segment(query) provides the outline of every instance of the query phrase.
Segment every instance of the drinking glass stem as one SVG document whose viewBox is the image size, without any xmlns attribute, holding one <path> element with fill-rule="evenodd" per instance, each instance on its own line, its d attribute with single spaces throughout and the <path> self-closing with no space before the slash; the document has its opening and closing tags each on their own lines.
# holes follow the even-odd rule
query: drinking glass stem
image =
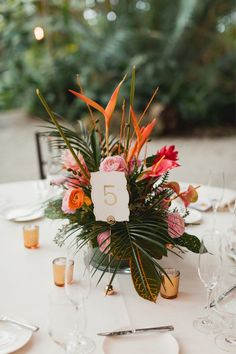
<svg viewBox="0 0 236 354">
<path fill-rule="evenodd" d="M 207 297 L 206 312 L 206 316 L 208 320 L 210 316 L 210 303 L 212 291 L 214 289 L 208 288 L 207 289 Z"/>
<path fill-rule="evenodd" d="M 217 209 L 218 209 L 217 206 L 214 206 L 213 209 L 213 229 L 214 231 L 216 227 L 216 223 Z"/>
<path fill-rule="evenodd" d="M 74 333 L 77 339 L 79 339 L 84 336 L 86 320 L 85 317 L 85 312 L 84 301 L 82 300 L 80 304 L 75 307 L 76 311 L 76 319 L 74 329 Z"/>
</svg>

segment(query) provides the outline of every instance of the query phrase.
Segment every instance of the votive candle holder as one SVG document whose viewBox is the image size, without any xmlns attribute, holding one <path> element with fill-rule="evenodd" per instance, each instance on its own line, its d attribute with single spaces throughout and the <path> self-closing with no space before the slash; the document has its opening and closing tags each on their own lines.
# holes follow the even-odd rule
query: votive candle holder
<svg viewBox="0 0 236 354">
<path fill-rule="evenodd" d="M 169 299 L 173 299 L 177 297 L 178 295 L 179 285 L 180 273 L 177 269 L 171 268 L 168 268 L 164 269 L 168 276 L 169 276 L 170 280 L 168 278 L 164 273 L 163 276 L 163 283 L 161 286 L 160 293 L 163 298 Z M 171 279 L 171 283 L 170 281 Z"/>
<path fill-rule="evenodd" d="M 59 258 L 55 258 L 52 263 L 53 265 L 53 270 L 54 284 L 57 286 L 62 287 L 65 285 L 65 281 L 66 261 L 66 257 L 57 257 Z M 67 282 L 70 283 L 72 282 L 73 278 L 73 274 L 74 262 L 72 261 L 70 261 L 71 263 L 69 267 L 68 268 Z"/>
<path fill-rule="evenodd" d="M 37 249 L 39 246 L 39 226 L 37 225 L 24 225 L 23 228 L 23 234 L 24 242 L 24 246 L 29 249 Z"/>
</svg>

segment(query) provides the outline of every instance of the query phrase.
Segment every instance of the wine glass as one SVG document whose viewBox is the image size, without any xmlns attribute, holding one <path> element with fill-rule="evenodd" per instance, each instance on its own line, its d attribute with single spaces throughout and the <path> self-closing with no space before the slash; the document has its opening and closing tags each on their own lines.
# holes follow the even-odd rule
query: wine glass
<svg viewBox="0 0 236 354">
<path fill-rule="evenodd" d="M 229 229 L 228 231 L 227 229 L 225 240 L 225 253 L 231 261 L 232 261 L 231 264 L 232 266 L 230 266 L 229 274 L 236 276 L 236 230 L 234 229 Z M 233 266 L 232 263 L 233 261 L 234 263 L 234 265 Z"/>
<path fill-rule="evenodd" d="M 232 217 L 232 224 L 231 228 L 236 234 L 236 198 L 234 201 L 230 201 L 228 204 L 228 208 L 230 213 L 231 213 Z"/>
<path fill-rule="evenodd" d="M 58 288 L 52 291 L 49 295 L 49 308 L 48 315 L 49 313 L 48 322 L 48 333 L 54 342 L 61 347 L 66 350 L 67 340 L 68 342 L 68 336 L 73 330 L 73 321 L 75 321 L 75 314 L 74 307 L 66 296 L 63 288 Z"/>
<path fill-rule="evenodd" d="M 91 287 L 91 267 L 90 262 L 92 255 L 92 248 L 87 244 L 82 246 L 81 244 L 77 243 L 67 247 L 67 254 L 65 274 L 65 291 L 67 296 L 75 308 L 77 314 L 74 329 L 71 333 L 67 345 L 67 354 L 87 354 L 92 352 L 95 348 L 95 343 L 89 338 L 84 336 L 85 326 L 85 311 L 84 302 L 88 297 Z M 71 282 L 71 268 L 73 264 L 73 279 Z"/>
<path fill-rule="evenodd" d="M 215 170 L 210 170 L 209 174 L 208 185 L 207 194 L 208 192 L 208 198 L 212 206 L 213 212 L 213 229 L 215 229 L 216 223 L 216 219 L 217 211 L 223 198 L 224 194 L 224 192 L 225 180 L 223 171 Z"/>
<path fill-rule="evenodd" d="M 196 319 L 193 323 L 194 327 L 199 331 L 205 333 L 216 333 L 219 329 L 219 324 L 214 321 L 213 320 L 210 315 L 210 303 L 213 290 L 216 286 L 220 276 L 220 270 L 221 262 L 220 251 L 219 234 L 214 231 L 207 233 L 203 236 L 199 253 L 198 272 L 200 279 L 204 285 L 207 291 L 207 297 L 206 316 Z"/>
<path fill-rule="evenodd" d="M 217 288 L 216 295 L 216 308 L 219 313 L 225 321 L 226 327 L 221 334 L 217 335 L 215 339 L 216 345 L 223 350 L 230 352 L 236 353 L 236 294 L 235 279 L 226 274 L 222 278 Z M 225 295 L 222 299 L 222 294 L 227 294 Z"/>
</svg>

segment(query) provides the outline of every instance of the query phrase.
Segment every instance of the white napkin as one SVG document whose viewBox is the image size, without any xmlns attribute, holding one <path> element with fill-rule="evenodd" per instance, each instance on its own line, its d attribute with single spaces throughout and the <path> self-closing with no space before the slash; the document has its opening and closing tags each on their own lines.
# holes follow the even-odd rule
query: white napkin
<svg viewBox="0 0 236 354">
<path fill-rule="evenodd" d="M 104 341 L 103 345 L 103 349 L 105 354 L 119 354 L 123 353 L 136 354 L 141 354 L 145 353 L 150 354 L 156 354 L 160 353 L 171 354 L 179 354 L 179 347 L 177 342 L 175 338 L 169 333 L 164 333 L 160 334 L 156 333 L 150 333 L 148 334 L 142 334 L 122 336 L 112 337 L 107 337 Z"/>
</svg>

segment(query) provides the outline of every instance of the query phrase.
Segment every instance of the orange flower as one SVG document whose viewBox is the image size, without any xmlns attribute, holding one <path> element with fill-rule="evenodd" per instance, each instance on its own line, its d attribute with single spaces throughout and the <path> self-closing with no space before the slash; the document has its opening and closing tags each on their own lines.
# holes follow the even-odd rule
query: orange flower
<svg viewBox="0 0 236 354">
<path fill-rule="evenodd" d="M 118 85 L 114 91 L 105 109 L 99 104 L 82 94 L 70 89 L 69 91 L 90 106 L 91 106 L 102 113 L 105 119 L 106 127 L 108 127 L 113 113 L 115 108 L 120 88 L 124 81 L 126 76 L 125 76 L 121 82 Z"/>
<path fill-rule="evenodd" d="M 81 207 L 84 203 L 85 196 L 84 191 L 80 188 L 75 189 L 71 190 L 68 201 L 68 205 L 69 209 L 74 210 L 81 208 Z"/>
<path fill-rule="evenodd" d="M 156 123 L 156 119 L 153 119 L 151 123 L 150 123 L 145 127 L 143 127 L 140 129 L 136 115 L 132 107 L 130 107 L 130 111 L 133 124 L 137 139 L 134 145 L 130 150 L 128 153 L 127 162 L 130 162 L 135 155 L 137 159 L 143 146 L 148 139 L 151 134 L 154 127 Z"/>
<path fill-rule="evenodd" d="M 90 206 L 92 203 L 91 199 L 87 196 L 84 197 L 84 203 L 87 205 L 85 206 Z"/>
<path fill-rule="evenodd" d="M 73 214 L 75 213 L 77 209 L 81 208 L 85 201 L 85 195 L 83 190 L 79 187 L 74 189 L 69 189 L 66 191 L 62 201 L 62 211 L 66 214 Z"/>
</svg>

